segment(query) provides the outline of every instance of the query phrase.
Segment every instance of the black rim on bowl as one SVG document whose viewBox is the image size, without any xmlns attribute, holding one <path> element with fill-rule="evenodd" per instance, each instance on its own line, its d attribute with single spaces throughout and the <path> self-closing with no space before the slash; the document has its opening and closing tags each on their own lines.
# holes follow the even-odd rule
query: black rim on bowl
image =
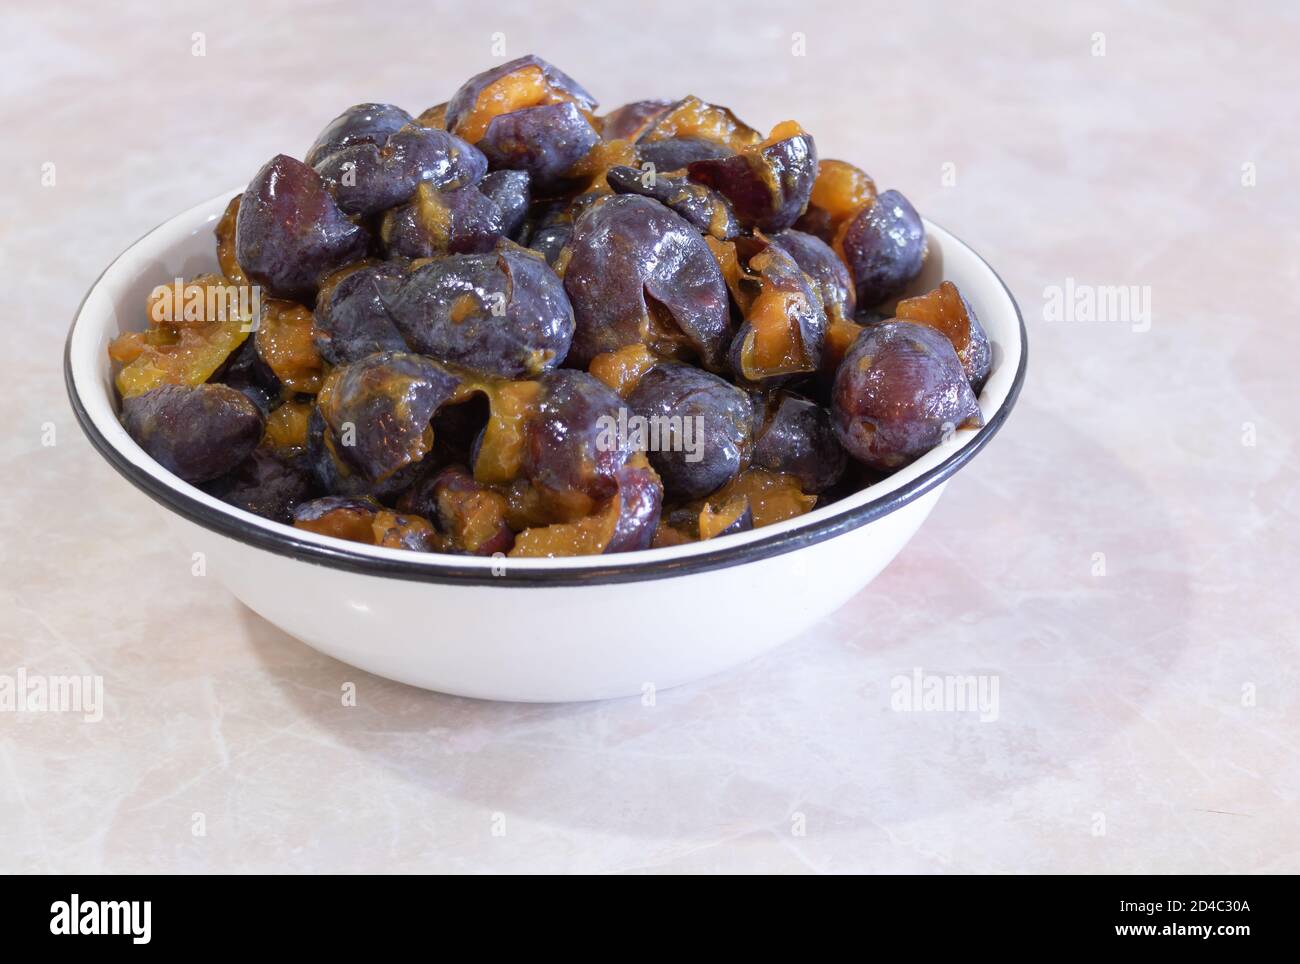
<svg viewBox="0 0 1300 964">
<path fill-rule="evenodd" d="M 1003 426 L 1021 391 L 1027 366 L 1027 333 L 1019 305 L 1001 277 L 979 254 L 966 246 L 996 279 L 1016 312 L 1021 348 L 1019 362 L 1010 388 L 1000 407 L 970 441 L 938 465 L 904 485 L 876 499 L 807 526 L 689 556 L 628 564 L 611 555 L 608 564 L 527 569 L 506 565 L 497 567 L 500 576 L 487 567 L 462 565 L 449 555 L 432 562 L 428 554 L 410 560 L 371 557 L 341 545 L 337 547 L 305 541 L 287 524 L 271 530 L 228 512 L 216 509 L 171 486 L 132 463 L 102 435 L 82 402 L 71 370 L 72 335 L 90 292 L 77 308 L 64 348 L 64 380 L 76 420 L 94 447 L 127 480 L 157 502 L 195 524 L 248 545 L 294 559 L 368 575 L 444 584 L 510 586 L 566 586 L 612 584 L 674 577 L 747 563 L 792 551 L 859 528 L 910 503 L 946 480 L 976 455 Z M 89 289 L 93 290 L 116 262 L 116 258 Z"/>
</svg>

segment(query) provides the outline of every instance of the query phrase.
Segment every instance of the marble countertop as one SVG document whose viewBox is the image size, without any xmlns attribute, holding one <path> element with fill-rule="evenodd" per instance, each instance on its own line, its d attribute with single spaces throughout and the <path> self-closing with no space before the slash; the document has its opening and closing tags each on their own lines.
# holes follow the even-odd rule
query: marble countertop
<svg viewBox="0 0 1300 964">
<path fill-rule="evenodd" d="M 1300 11 L 1278 2 L 1227 18 L 1211 4 L 973 4 L 659 5 L 645 17 L 570 2 L 387 5 L 227 3 L 82 9 L 46 4 L 8 10 L 0 69 L 0 258 L 10 339 L 0 357 L 7 430 L 0 437 L 0 673 L 91 674 L 104 678 L 103 718 L 0 711 L 0 871 L 1300 872 L 1300 621 L 1297 617 L 1299 199 Z M 607 107 L 638 97 L 699 93 L 763 127 L 793 116 L 816 134 L 821 155 L 851 158 L 983 253 L 1022 301 L 1032 357 L 1021 402 L 1002 434 L 951 485 L 923 530 L 876 582 L 813 632 L 732 673 L 641 700 L 557 706 L 492 704 L 431 694 L 358 673 L 290 639 L 192 571 L 150 504 L 98 458 L 75 426 L 61 383 L 61 343 L 81 295 L 112 257 L 162 219 L 247 178 L 274 152 L 302 153 L 324 122 L 355 101 L 391 101 L 418 112 L 497 59 L 535 51 L 581 79 Z M 890 680 L 916 671 L 996 677 L 999 714 L 892 712 Z M 1124 287 L 1135 296 L 1120 318 L 1089 317 L 1085 297 Z M 341 707 L 340 684 L 356 681 L 358 706 Z"/>
</svg>

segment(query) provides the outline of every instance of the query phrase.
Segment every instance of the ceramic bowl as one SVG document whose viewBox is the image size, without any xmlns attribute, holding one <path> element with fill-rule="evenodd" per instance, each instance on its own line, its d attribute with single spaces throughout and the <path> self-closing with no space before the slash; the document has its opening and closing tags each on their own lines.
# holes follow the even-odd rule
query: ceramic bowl
<svg viewBox="0 0 1300 964">
<path fill-rule="evenodd" d="M 161 506 L 185 553 L 203 553 L 207 575 L 273 624 L 323 653 L 369 672 L 419 687 L 472 697 L 520 701 L 572 701 L 631 695 L 688 682 L 732 667 L 798 635 L 858 593 L 894 558 L 930 513 L 948 482 L 994 435 L 1006 420 L 1023 382 L 1027 355 L 1024 326 L 1014 299 L 993 269 L 954 236 L 928 221 L 930 254 L 916 293 L 951 279 L 971 302 L 993 345 L 993 371 L 979 399 L 986 425 L 977 430 L 962 430 L 909 466 L 848 498 L 784 523 L 696 544 L 605 556 L 513 560 L 425 554 L 366 546 L 290 528 L 236 509 L 172 475 L 146 455 L 121 427 L 106 347 L 119 332 L 145 327 L 145 297 L 155 285 L 217 269 L 212 231 L 234 191 L 228 191 L 172 218 L 132 245 L 109 266 L 88 292 L 69 331 L 64 374 L 76 418 L 96 449 L 124 477 Z"/>
</svg>

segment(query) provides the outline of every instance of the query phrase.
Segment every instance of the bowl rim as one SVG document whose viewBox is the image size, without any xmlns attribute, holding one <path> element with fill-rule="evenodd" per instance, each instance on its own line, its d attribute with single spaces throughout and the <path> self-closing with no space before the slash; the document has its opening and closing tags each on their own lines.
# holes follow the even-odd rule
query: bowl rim
<svg viewBox="0 0 1300 964">
<path fill-rule="evenodd" d="M 572 560 L 530 560 L 554 565 L 516 566 L 517 559 L 504 566 L 485 566 L 492 558 L 472 557 L 473 563 L 460 562 L 463 557 L 445 554 L 377 553 L 374 547 L 356 546 L 338 539 L 315 541 L 297 535 L 291 527 L 260 519 L 231 506 L 215 508 L 180 489 L 188 484 L 164 471 L 156 477 L 130 459 L 100 431 L 82 399 L 74 373 L 72 354 L 74 335 L 88 301 L 111 270 L 146 239 L 168 225 L 233 193 L 227 192 L 164 221 L 127 246 L 96 278 L 76 309 L 65 343 L 63 358 L 64 381 L 74 416 L 93 447 L 120 475 L 159 504 L 192 523 L 249 546 L 301 561 L 371 576 L 450 585 L 519 587 L 605 585 L 677 577 L 766 559 L 824 541 L 869 524 L 909 504 L 944 483 L 988 444 L 1005 423 L 1022 390 L 1028 358 L 1027 333 L 1021 308 L 1003 279 L 977 251 L 941 226 L 926 219 L 927 226 L 937 228 L 971 254 L 997 282 L 1015 314 L 1019 340 L 1019 360 L 1010 386 L 995 412 L 949 456 L 912 479 L 871 500 L 803 525 L 728 544 L 688 555 L 630 559 L 624 554 L 588 557 L 609 562 L 574 564 Z"/>
</svg>

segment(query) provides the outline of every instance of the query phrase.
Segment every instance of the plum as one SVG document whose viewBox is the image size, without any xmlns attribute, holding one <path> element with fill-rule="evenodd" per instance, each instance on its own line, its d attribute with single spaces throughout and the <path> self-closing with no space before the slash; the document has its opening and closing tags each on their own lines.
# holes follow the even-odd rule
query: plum
<svg viewBox="0 0 1300 964">
<path fill-rule="evenodd" d="M 487 171 L 488 160 L 479 149 L 445 131 L 410 125 L 391 135 L 385 142 L 352 144 L 324 155 L 314 166 L 342 211 L 349 215 L 370 216 L 410 200 L 420 184 L 426 184 L 437 191 L 449 191 L 477 183 Z"/>
<path fill-rule="evenodd" d="M 499 170 L 488 173 L 478 182 L 478 189 L 500 209 L 502 215 L 501 230 L 503 235 L 513 240 L 519 239 L 531 202 L 531 180 L 526 171 Z"/>
<path fill-rule="evenodd" d="M 477 143 L 485 134 L 495 118 L 526 108 L 555 103 L 571 102 L 584 111 L 592 111 L 597 105 L 595 99 L 571 77 L 535 55 L 526 55 L 475 75 L 458 89 L 447 104 L 444 116 L 447 129 L 473 143 Z"/>
<path fill-rule="evenodd" d="M 311 303 L 321 280 L 331 272 L 364 256 L 369 244 L 368 232 L 347 218 L 334 201 L 319 174 L 307 165 L 284 155 L 277 155 L 256 174 L 241 198 L 236 224 L 236 259 L 250 280 L 265 287 L 273 297 Z"/>
<path fill-rule="evenodd" d="M 228 204 L 214 231 L 217 241 L 217 256 L 222 275 L 231 283 L 237 285 L 243 285 L 248 282 L 242 268 L 238 265 L 235 252 L 235 236 L 238 212 L 242 198 L 242 193 L 232 198 Z"/>
<path fill-rule="evenodd" d="M 539 215 L 529 218 L 524 229 L 527 247 L 541 254 L 553 268 L 557 265 L 561 253 L 572 237 L 574 228 L 572 214 L 567 205 L 553 204 L 545 207 Z"/>
<path fill-rule="evenodd" d="M 724 535 L 753 530 L 753 512 L 748 497 L 742 494 L 730 496 L 721 501 L 703 499 L 677 506 L 663 515 L 659 533 L 656 538 L 656 545 L 672 545 L 713 538 Z"/>
<path fill-rule="evenodd" d="M 424 127 L 443 130 L 447 129 L 446 116 L 447 103 L 443 102 L 428 108 L 415 118 L 415 123 Z"/>
<path fill-rule="evenodd" d="M 216 320 L 194 320 L 176 324 L 151 322 L 144 331 L 125 331 L 112 340 L 107 348 L 110 360 L 124 364 L 113 380 L 122 398 L 138 395 L 166 384 L 195 386 L 204 383 L 228 366 L 248 337 L 252 321 L 251 315 L 238 312 L 220 312 Z M 187 284 L 186 290 L 221 282 L 212 275 Z"/>
<path fill-rule="evenodd" d="M 791 376 L 815 372 L 820 366 L 828 320 L 817 291 L 791 255 L 778 245 L 769 245 L 749 259 L 748 268 L 759 278 L 759 291 L 742 306 L 744 321 L 732 341 L 728 354 L 731 370 L 738 383 L 748 387 L 773 386 L 789 380 Z"/>
<path fill-rule="evenodd" d="M 432 473 L 427 473 L 397 500 L 397 510 L 430 518 L 440 533 L 442 551 L 475 555 L 491 555 L 498 552 L 508 552 L 514 543 L 514 534 L 506 522 L 507 501 L 500 493 L 479 482 L 462 465 L 450 465 Z"/>
<path fill-rule="evenodd" d="M 451 398 L 460 380 L 430 359 L 414 354 L 384 351 L 332 370 L 318 397 L 318 409 L 334 455 L 371 481 L 382 481 L 407 466 L 419 461 L 428 451 L 433 441 L 430 423 L 436 411 Z"/>
<path fill-rule="evenodd" d="M 423 457 L 429 453 L 424 451 L 418 460 L 410 462 L 391 474 L 375 479 L 354 467 L 352 463 L 343 457 L 344 446 L 328 427 L 318 405 L 313 406 L 308 419 L 305 456 L 318 490 L 334 496 L 353 498 L 367 498 L 390 501 L 414 484 L 424 470 Z"/>
<path fill-rule="evenodd" d="M 849 349 L 836 374 L 832 391 L 832 423 L 839 440 L 850 455 L 870 468 L 891 472 L 915 460 L 958 428 L 983 425 L 979 406 L 951 342 L 938 330 L 912 322 L 891 321 L 865 327 Z"/>
<path fill-rule="evenodd" d="M 801 492 L 818 494 L 832 488 L 844 474 L 846 455 L 835 434 L 828 411 L 817 403 L 785 391 L 779 391 L 760 401 L 759 425 L 755 431 L 752 461 L 754 466 L 791 476 L 798 480 Z"/>
<path fill-rule="evenodd" d="M 737 496 L 728 500 L 716 508 L 706 501 L 698 516 L 697 529 L 700 540 L 705 540 L 735 533 L 753 530 L 753 510 L 748 498 L 744 496 Z"/>
<path fill-rule="evenodd" d="M 697 355 L 708 368 L 719 368 L 729 327 L 728 296 L 719 265 L 702 238 L 690 223 L 654 200 L 636 195 L 614 195 L 594 202 L 576 222 L 572 238 L 560 256 L 566 290 L 574 307 L 576 326 L 569 362 L 584 367 L 597 355 L 634 343 L 645 343 L 661 355 L 677 357 Z"/>
<path fill-rule="evenodd" d="M 778 125 L 767 140 L 726 157 L 693 161 L 686 167 L 691 180 L 713 188 L 726 197 L 744 227 L 765 232 L 776 232 L 791 227 L 804 212 L 808 204 L 817 174 L 817 154 L 813 138 L 792 121 Z"/>
<path fill-rule="evenodd" d="M 437 533 L 429 521 L 419 516 L 401 514 L 388 510 L 370 497 L 325 496 L 299 505 L 293 511 L 292 520 L 294 527 L 319 534 L 370 545 L 419 551 L 436 551 L 438 547 Z"/>
<path fill-rule="evenodd" d="M 252 401 L 264 415 L 269 415 L 282 395 L 282 385 L 258 355 L 254 338 L 247 338 L 211 376 L 210 381 L 227 385 L 239 391 Z"/>
<path fill-rule="evenodd" d="M 387 307 L 394 322 L 412 349 L 450 364 L 508 378 L 537 375 L 560 364 L 567 354 L 574 330 L 574 316 L 560 279 L 539 255 L 504 239 L 493 253 L 451 256 L 435 259 L 416 268 L 393 295 Z"/>
<path fill-rule="evenodd" d="M 311 497 L 314 487 L 311 471 L 304 454 L 283 454 L 264 444 L 254 450 L 248 458 L 230 472 L 204 485 L 205 491 L 219 499 L 246 511 L 279 522 L 290 522 L 293 508 Z"/>
<path fill-rule="evenodd" d="M 263 413 L 244 394 L 224 384 L 206 383 L 196 386 L 166 385 L 122 400 L 122 423 L 128 434 L 153 458 L 166 469 L 188 482 L 195 483 L 210 481 L 232 470 L 251 454 L 260 441 L 264 426 Z"/>
<path fill-rule="evenodd" d="M 305 164 L 314 167 L 326 156 L 339 150 L 357 144 L 372 144 L 382 146 L 391 135 L 412 123 L 410 114 L 392 104 L 365 103 L 349 107 L 328 124 L 309 149 L 305 157 Z"/>
<path fill-rule="evenodd" d="M 347 540 L 373 544 L 373 522 L 375 515 L 383 506 L 369 497 L 348 497 L 332 495 L 318 498 L 300 504 L 293 509 L 291 516 L 294 527 L 319 534 Z"/>
<path fill-rule="evenodd" d="M 426 258 L 449 254 L 490 252 L 504 232 L 504 218 L 500 207 L 472 185 L 447 191 L 438 191 L 427 184 L 420 184 L 413 201 L 386 211 L 380 227 L 380 238 L 389 257 Z"/>
<path fill-rule="evenodd" d="M 856 305 L 855 286 L 847 268 L 828 244 L 815 235 L 792 229 L 788 229 L 770 236 L 769 241 L 790 254 L 803 272 L 813 281 L 820 296 L 830 324 L 852 320 Z"/>
<path fill-rule="evenodd" d="M 899 295 L 921 271 L 926 252 L 926 240 L 924 226 L 918 213 L 901 193 L 890 189 L 880 194 L 841 228 L 835 243 L 854 279 L 858 304 L 865 308 L 877 305 Z"/>
<path fill-rule="evenodd" d="M 254 337 L 254 344 L 259 370 L 263 365 L 269 374 L 264 380 L 275 384 L 283 392 L 299 392 L 313 394 L 318 390 L 325 366 L 314 339 L 314 319 L 310 309 L 295 303 L 272 299 L 266 306 Z"/>
<path fill-rule="evenodd" d="M 493 170 L 518 170 L 527 172 L 537 189 L 543 192 L 554 188 L 573 172 L 576 165 L 587 156 L 600 140 L 600 136 L 577 105 L 570 101 L 523 108 L 494 118 L 478 143 Z"/>
<path fill-rule="evenodd" d="M 718 158 L 737 153 L 762 141 L 761 134 L 743 122 L 728 108 L 707 103 L 694 96 L 688 96 L 657 112 L 642 127 L 636 143 L 642 158 L 653 163 L 661 171 L 679 170 L 693 161 Z"/>
<path fill-rule="evenodd" d="M 794 226 L 800 230 L 818 237 L 827 244 L 833 244 L 840 227 L 853 216 L 873 203 L 878 193 L 874 182 L 865 172 L 853 165 L 839 160 L 827 159 L 820 162 L 807 209 Z"/>
<path fill-rule="evenodd" d="M 626 403 L 649 433 L 648 459 L 661 478 L 668 498 L 687 500 L 703 497 L 733 479 L 748 461 L 753 442 L 753 411 L 747 394 L 719 377 L 688 365 L 664 362 L 644 373 Z"/>
<path fill-rule="evenodd" d="M 638 155 L 644 163 L 652 165 L 657 171 L 666 172 L 684 171 L 692 163 L 708 160 L 717 160 L 735 155 L 735 152 L 727 146 L 699 138 L 683 137 L 675 137 L 637 145 Z"/>
<path fill-rule="evenodd" d="M 988 377 L 991 366 L 991 350 L 987 335 L 970 305 L 952 282 L 944 281 L 940 286 L 921 296 L 900 301 L 894 313 L 898 319 L 927 325 L 941 332 L 951 341 L 974 392 L 979 393 Z"/>
<path fill-rule="evenodd" d="M 373 544 L 381 547 L 423 552 L 443 551 L 442 541 L 430 521 L 420 516 L 402 514 L 382 509 L 376 513 L 372 525 Z"/>
<path fill-rule="evenodd" d="M 606 174 L 607 183 L 615 192 L 623 194 L 636 194 L 654 199 L 680 215 L 703 232 L 723 240 L 734 238 L 742 231 L 729 203 L 720 193 L 702 185 L 691 182 L 686 176 L 671 174 L 663 174 L 627 166 L 614 166 Z"/>
<path fill-rule="evenodd" d="M 407 351 L 408 346 L 389 313 L 387 302 L 396 292 L 408 272 L 405 265 L 394 262 L 361 265 L 335 273 L 323 283 L 317 297 L 314 316 L 314 336 L 318 353 L 332 365 L 343 365 L 381 351 Z"/>
<path fill-rule="evenodd" d="M 672 107 L 674 102 L 652 99 L 633 102 L 619 107 L 605 115 L 601 120 L 602 136 L 608 140 L 633 139 L 640 135 L 653 121 Z"/>
<path fill-rule="evenodd" d="M 592 375 L 574 370 L 555 370 L 539 379 L 542 391 L 535 413 L 526 423 L 522 470 L 529 479 L 556 493 L 577 493 L 596 499 L 610 497 L 615 487 L 614 477 L 633 452 L 617 430 L 620 409 L 626 411 L 619 396 Z"/>
<path fill-rule="evenodd" d="M 725 486 L 708 497 L 707 504 L 720 508 L 741 497 L 749 504 L 752 528 L 760 528 L 807 513 L 817 504 L 817 497 L 803 492 L 797 479 L 790 475 L 774 472 L 752 464 Z"/>
<path fill-rule="evenodd" d="M 642 457 L 635 456 L 615 474 L 616 493 L 611 502 L 617 509 L 613 530 L 604 547 L 604 554 L 649 549 L 661 513 L 663 494 L 662 484 L 653 471 L 641 461 Z"/>
<path fill-rule="evenodd" d="M 612 480 L 613 491 L 592 513 L 572 521 L 526 528 L 517 534 L 510 555 L 517 557 L 547 557 L 634 551 L 650 548 L 658 526 L 662 505 L 663 487 L 640 453 L 615 470 Z"/>
<path fill-rule="evenodd" d="M 549 189 L 567 175 L 601 139 L 590 118 L 597 101 L 570 76 L 531 54 L 479 74 L 463 84 L 448 103 L 445 115 L 447 130 L 482 148 L 495 169 L 523 169 L 532 176 L 536 189 Z"/>
</svg>

